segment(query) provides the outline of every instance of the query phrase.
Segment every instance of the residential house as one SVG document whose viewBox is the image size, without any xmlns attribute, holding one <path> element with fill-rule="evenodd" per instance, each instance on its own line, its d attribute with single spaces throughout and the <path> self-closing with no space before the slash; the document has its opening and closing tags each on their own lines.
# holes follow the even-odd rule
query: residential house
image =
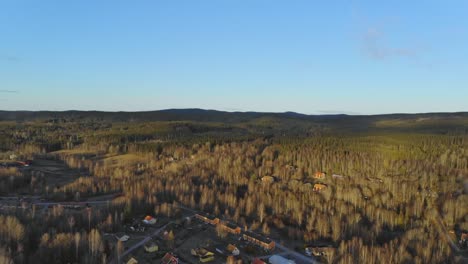
<svg viewBox="0 0 468 264">
<path fill-rule="evenodd" d="M 143 220 L 143 223 L 151 225 L 155 224 L 157 221 L 157 219 L 151 216 L 147 215 Z"/>
<path fill-rule="evenodd" d="M 307 247 L 305 250 L 305 254 L 309 256 L 313 256 L 317 257 L 326 256 L 332 254 L 336 249 L 330 246 L 322 246 L 320 247 Z"/>
<path fill-rule="evenodd" d="M 271 176 L 265 176 L 261 178 L 262 183 L 268 183 L 266 184 L 273 183 L 275 180 L 275 178 Z"/>
<path fill-rule="evenodd" d="M 191 249 L 191 255 L 192 255 L 196 257 L 210 256 L 214 255 L 214 253 L 207 250 L 208 249 L 202 248 L 194 248 L 196 249 Z"/>
<path fill-rule="evenodd" d="M 212 225 L 216 225 L 220 222 L 219 218 L 218 218 L 213 215 L 208 214 L 204 213 L 199 213 L 194 216 L 198 219 L 199 219 L 204 222 L 208 223 Z"/>
<path fill-rule="evenodd" d="M 268 238 L 262 236 L 253 232 L 249 231 L 245 231 L 242 237 L 243 237 L 243 239 L 248 241 L 261 247 L 266 250 L 273 250 L 275 247 L 275 242 Z"/>
<path fill-rule="evenodd" d="M 218 224 L 221 229 L 229 233 L 234 234 L 240 234 L 241 232 L 241 228 L 234 224 L 230 222 L 221 222 Z"/>
<path fill-rule="evenodd" d="M 162 259 L 161 260 L 161 264 L 178 264 L 179 262 L 178 258 L 174 256 L 174 255 L 170 253 L 166 253 Z"/>
<path fill-rule="evenodd" d="M 199 258 L 199 261 L 202 263 L 210 262 L 214 260 L 215 256 L 214 257 L 214 253 L 209 251 L 204 248 L 194 248 L 196 249 L 191 249 L 191 255 L 192 255 Z"/>
<path fill-rule="evenodd" d="M 379 178 L 375 177 L 367 177 L 367 180 L 371 182 L 378 183 L 383 183 L 383 180 Z"/>
<path fill-rule="evenodd" d="M 233 244 L 229 244 L 226 249 L 226 250 L 234 256 L 238 256 L 240 253 L 239 249 L 234 245 Z"/>
<path fill-rule="evenodd" d="M 119 241 L 125 242 L 129 240 L 130 237 L 127 235 L 123 235 L 123 236 L 119 238 L 120 237 L 117 237 Z"/>
<path fill-rule="evenodd" d="M 315 172 L 313 176 L 313 177 L 317 179 L 321 179 L 325 178 L 326 174 L 325 172 Z"/>
<path fill-rule="evenodd" d="M 338 174 L 334 174 L 333 173 L 332 178 L 338 179 L 342 179 L 345 177 L 343 176 Z"/>
<path fill-rule="evenodd" d="M 209 262 L 214 261 L 215 258 L 214 255 L 206 255 L 208 256 L 203 256 L 199 257 L 200 264 L 201 263 L 205 263 Z"/>
<path fill-rule="evenodd" d="M 157 244 L 153 241 L 148 241 L 150 242 L 145 243 L 144 247 L 146 252 L 148 252 L 149 253 L 158 251 L 159 248 Z"/>
<path fill-rule="evenodd" d="M 134 257 L 130 257 L 126 263 L 127 264 L 137 264 L 138 262 Z"/>
<path fill-rule="evenodd" d="M 320 183 L 316 183 L 315 185 L 314 183 L 313 191 L 318 192 L 326 188 L 327 186 L 327 185 Z"/>
</svg>

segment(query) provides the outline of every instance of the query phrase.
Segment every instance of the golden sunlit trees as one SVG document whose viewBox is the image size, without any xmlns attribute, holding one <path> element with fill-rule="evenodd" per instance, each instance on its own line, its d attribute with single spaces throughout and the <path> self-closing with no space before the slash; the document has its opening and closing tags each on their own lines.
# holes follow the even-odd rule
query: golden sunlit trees
<svg viewBox="0 0 468 264">
<path fill-rule="evenodd" d="M 16 243 L 23 239 L 25 232 L 25 228 L 24 226 L 16 217 L 12 216 L 6 216 L 0 215 L 0 241 L 6 242 L 11 241 L 15 243 Z"/>
<path fill-rule="evenodd" d="M 215 214 L 264 233 L 307 242 L 326 242 L 338 249 L 325 257 L 322 261 L 345 263 L 370 263 L 384 260 L 389 263 L 418 261 L 425 263 L 452 261 L 453 253 L 433 226 L 439 220 L 457 233 L 466 228 L 467 196 L 463 191 L 465 178 L 468 172 L 468 137 L 464 134 L 413 134 L 402 132 L 371 133 L 363 131 L 358 134 L 342 132 L 338 135 L 331 133 L 304 135 L 257 135 L 240 138 L 229 133 L 226 137 L 212 133 L 193 135 L 185 134 L 204 125 L 181 123 L 84 124 L 71 122 L 70 127 L 62 126 L 59 134 L 47 125 L 38 133 L 21 128 L 7 145 L 25 150 L 64 149 L 49 156 L 66 162 L 69 166 L 81 169 L 87 175 L 62 186 L 52 186 L 48 191 L 45 176 L 34 172 L 30 177 L 17 171 L 8 171 L 6 178 L 0 178 L 0 189 L 21 188 L 24 184 L 26 190 L 42 192 L 48 197 L 85 199 L 91 196 L 117 191 L 121 196 L 101 210 L 86 209 L 81 213 L 71 214 L 61 206 L 53 207 L 44 218 L 30 216 L 27 207 L 16 213 L 17 222 L 10 220 L 9 229 L 0 227 L 2 245 L 15 255 L 18 241 L 27 246 L 26 254 L 42 256 L 49 262 L 53 262 L 53 251 L 58 250 L 64 259 L 69 255 L 82 262 L 101 262 L 104 254 L 100 232 L 119 230 L 124 222 L 131 221 L 134 216 L 154 213 L 172 218 L 178 215 L 177 204 Z M 74 235 L 72 244 L 63 243 L 63 247 L 56 242 L 65 239 L 66 234 Z M 314 178 L 315 172 L 325 172 L 326 176 L 320 179 Z M 36 253 L 30 245 L 42 241 Z M 326 187 L 319 190 L 312 188 L 316 183 Z M 34 225 L 28 225 L 20 231 L 26 221 L 34 221 Z M 267 184 L 261 180 L 265 175 L 270 180 Z M 83 229 L 90 233 L 72 233 Z M 250 128 L 243 123 L 243 133 Z M 159 134 L 162 127 L 166 130 L 165 134 Z M 38 142 L 49 141 L 43 146 Z M 4 223 L 7 215 L 0 219 Z"/>
</svg>

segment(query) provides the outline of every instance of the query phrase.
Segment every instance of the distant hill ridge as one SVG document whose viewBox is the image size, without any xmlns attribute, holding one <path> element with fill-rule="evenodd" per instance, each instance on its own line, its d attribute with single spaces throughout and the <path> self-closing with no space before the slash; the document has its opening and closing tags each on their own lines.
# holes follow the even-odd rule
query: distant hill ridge
<svg viewBox="0 0 468 264">
<path fill-rule="evenodd" d="M 247 122 L 255 119 L 262 118 L 291 119 L 306 121 L 319 121 L 356 120 L 367 120 L 404 119 L 435 118 L 439 119 L 448 118 L 468 118 L 468 112 L 440 113 L 429 113 L 407 114 L 402 113 L 375 115 L 353 115 L 339 114 L 309 115 L 293 112 L 274 113 L 272 112 L 231 112 L 193 108 L 194 109 L 169 109 L 152 111 L 130 112 L 87 111 L 79 111 L 75 110 L 63 111 L 0 111 L 0 121 L 28 121 L 60 118 L 69 119 L 97 119 L 109 121 L 189 121 L 212 122 Z"/>
</svg>

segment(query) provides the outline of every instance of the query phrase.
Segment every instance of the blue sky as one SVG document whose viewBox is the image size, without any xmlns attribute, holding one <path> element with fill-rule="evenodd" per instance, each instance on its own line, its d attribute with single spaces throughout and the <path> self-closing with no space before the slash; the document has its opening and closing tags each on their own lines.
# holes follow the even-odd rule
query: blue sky
<svg viewBox="0 0 468 264">
<path fill-rule="evenodd" d="M 394 1 L 202 0 L 104 1 L 0 0 L 0 110 L 88 110 L 137 111 L 173 108 L 199 108 L 235 111 L 293 111 L 310 114 L 344 113 L 369 114 L 404 112 L 435 112 L 468 111 L 468 1 L 422 1 Z"/>
</svg>

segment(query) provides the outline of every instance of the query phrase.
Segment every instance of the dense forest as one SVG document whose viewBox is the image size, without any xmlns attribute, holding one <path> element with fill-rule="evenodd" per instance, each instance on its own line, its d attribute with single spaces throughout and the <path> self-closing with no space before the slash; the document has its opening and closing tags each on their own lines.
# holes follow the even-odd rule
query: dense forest
<svg viewBox="0 0 468 264">
<path fill-rule="evenodd" d="M 0 263 L 56 263 L 106 263 L 123 249 L 102 238 L 104 233 L 118 230 L 136 214 L 172 215 L 176 213 L 175 204 L 221 216 L 249 229 L 285 241 L 293 241 L 305 245 L 321 242 L 332 246 L 332 250 L 323 261 L 330 263 L 400 263 L 463 263 L 467 253 L 453 244 L 468 227 L 468 117 L 466 113 L 442 114 L 367 116 L 310 116 L 295 114 L 228 113 L 197 110 L 169 110 L 155 113 L 46 112 L 0 113 L 0 160 L 8 161 L 13 155 L 19 160 L 51 159 L 61 161 L 85 175 L 79 175 L 64 184 L 54 184 L 41 172 L 5 166 L 0 168 L 0 195 L 9 196 L 19 192 L 58 201 L 75 200 L 113 193 L 123 194 L 103 209 L 68 212 L 61 206 L 55 206 L 45 213 L 26 206 L 14 210 L 0 211 Z"/>
</svg>

